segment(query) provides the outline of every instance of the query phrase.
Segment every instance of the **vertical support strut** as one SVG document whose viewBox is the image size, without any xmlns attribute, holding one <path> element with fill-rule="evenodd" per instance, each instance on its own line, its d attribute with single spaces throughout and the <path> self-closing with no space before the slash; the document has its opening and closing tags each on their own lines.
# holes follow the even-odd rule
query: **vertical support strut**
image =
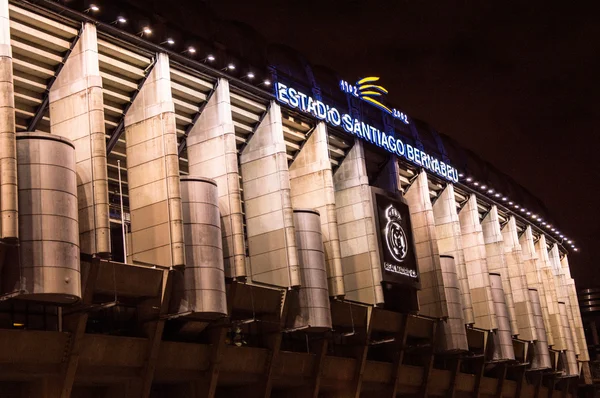
<svg viewBox="0 0 600 398">
<path fill-rule="evenodd" d="M 35 131 L 37 125 L 42 118 L 45 112 L 48 107 L 50 100 L 50 90 L 52 87 L 67 61 L 75 46 L 79 40 L 83 32 L 83 27 L 82 27 L 71 43 L 69 48 L 64 55 L 60 63 L 56 69 L 53 75 L 48 82 L 47 85 L 42 102 L 37 109 L 34 115 L 30 121 L 27 127 L 27 131 Z"/>
<path fill-rule="evenodd" d="M 140 81 L 137 86 L 136 90 L 134 91 L 130 100 L 125 107 L 121 118 L 117 126 L 113 131 L 110 138 L 106 145 L 106 156 L 110 155 L 124 131 L 125 123 L 125 117 L 128 111 L 135 100 L 137 96 L 140 92 L 143 86 L 150 75 L 153 69 L 156 64 L 158 57 L 155 57 L 145 71 L 145 75 Z"/>
<path fill-rule="evenodd" d="M 68 356 L 67 360 L 61 367 L 61 384 L 60 398 L 70 398 L 75 379 L 75 377 L 79 363 L 80 353 L 82 349 L 82 343 L 85 333 L 86 326 L 89 314 L 85 311 L 70 314 L 69 319 L 64 321 L 65 329 L 69 330 L 71 334 L 70 343 L 68 349 Z M 100 259 L 94 257 L 90 263 L 89 271 L 82 282 L 83 290 L 83 297 L 81 303 L 84 306 L 92 304 L 94 290 L 98 275 L 100 264 Z"/>
</svg>

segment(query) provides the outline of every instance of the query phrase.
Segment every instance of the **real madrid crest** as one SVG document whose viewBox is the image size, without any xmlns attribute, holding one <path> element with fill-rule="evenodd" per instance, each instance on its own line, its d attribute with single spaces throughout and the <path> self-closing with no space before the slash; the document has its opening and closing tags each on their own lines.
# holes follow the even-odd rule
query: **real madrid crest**
<svg viewBox="0 0 600 398">
<path fill-rule="evenodd" d="M 402 262 L 407 254 L 408 248 L 407 237 L 400 223 L 401 219 L 401 216 L 397 209 L 391 204 L 386 210 L 385 214 L 388 221 L 385 228 L 385 238 L 389 252 L 397 261 Z"/>
</svg>

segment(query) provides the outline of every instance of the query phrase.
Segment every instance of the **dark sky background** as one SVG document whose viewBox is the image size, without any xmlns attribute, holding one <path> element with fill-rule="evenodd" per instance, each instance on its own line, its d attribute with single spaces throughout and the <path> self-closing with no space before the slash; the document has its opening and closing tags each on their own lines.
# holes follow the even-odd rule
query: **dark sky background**
<svg viewBox="0 0 600 398">
<path fill-rule="evenodd" d="M 600 169 L 597 152 L 599 143 L 597 124 L 600 120 L 600 36 L 599 9 L 595 2 L 521 1 L 373 1 L 276 1 L 182 0 L 169 2 L 149 0 L 144 5 L 185 29 L 201 30 L 207 4 L 220 18 L 244 22 L 255 29 L 268 41 L 287 44 L 302 53 L 311 63 L 328 66 L 350 81 L 364 76 L 379 75 L 389 91 L 388 100 L 409 115 L 426 121 L 439 131 L 453 138 L 511 176 L 544 202 L 563 233 L 574 240 L 581 251 L 570 255 L 571 268 L 579 287 L 600 285 L 596 256 L 600 222 L 597 180 Z"/>
</svg>

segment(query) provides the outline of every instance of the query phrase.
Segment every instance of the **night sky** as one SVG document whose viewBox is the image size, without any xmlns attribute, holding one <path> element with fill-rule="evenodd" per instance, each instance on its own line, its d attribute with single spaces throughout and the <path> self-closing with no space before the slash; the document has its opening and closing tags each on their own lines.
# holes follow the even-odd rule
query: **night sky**
<svg viewBox="0 0 600 398">
<path fill-rule="evenodd" d="M 269 42 L 282 43 L 299 50 L 312 64 L 329 66 L 349 81 L 371 75 L 380 76 L 389 92 L 388 100 L 409 115 L 426 121 L 439 131 L 453 138 L 511 176 L 544 202 L 563 233 L 575 241 L 581 251 L 570 255 L 571 268 L 579 287 L 600 285 L 600 273 L 596 272 L 597 238 L 600 234 L 596 180 L 599 172 L 597 123 L 600 119 L 600 77 L 600 23 L 596 22 L 600 9 L 591 2 L 400 1 L 274 1 L 182 0 L 169 2 L 153 0 L 142 3 L 167 23 L 174 23 L 184 29 L 200 32 L 207 17 L 207 4 L 220 19 L 241 21 L 257 30 Z M 129 0 L 139 5 L 141 0 Z"/>
</svg>

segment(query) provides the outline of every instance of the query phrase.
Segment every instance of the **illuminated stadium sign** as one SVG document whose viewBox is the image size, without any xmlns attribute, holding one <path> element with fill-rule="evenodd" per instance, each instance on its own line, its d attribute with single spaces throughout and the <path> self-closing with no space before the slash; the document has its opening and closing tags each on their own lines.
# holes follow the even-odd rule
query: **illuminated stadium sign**
<svg viewBox="0 0 600 398">
<path fill-rule="evenodd" d="M 414 164 L 422 167 L 452 182 L 458 182 L 458 171 L 453 167 L 443 162 L 421 150 L 406 143 L 392 134 L 384 132 L 346 113 L 342 113 L 336 108 L 328 105 L 298 90 L 278 82 L 275 86 L 277 100 L 283 104 L 311 115 L 335 127 L 341 126 L 345 131 L 377 146 L 391 153 L 402 157 Z M 368 102 L 373 103 L 370 99 Z"/>
<path fill-rule="evenodd" d="M 409 124 L 408 117 L 406 114 L 395 109 L 391 109 L 376 99 L 389 91 L 380 85 L 375 84 L 379 79 L 379 77 L 366 77 L 357 81 L 354 86 L 343 80 L 340 81 L 340 89 L 344 92 L 371 104 L 405 123 L 405 124 Z"/>
</svg>

